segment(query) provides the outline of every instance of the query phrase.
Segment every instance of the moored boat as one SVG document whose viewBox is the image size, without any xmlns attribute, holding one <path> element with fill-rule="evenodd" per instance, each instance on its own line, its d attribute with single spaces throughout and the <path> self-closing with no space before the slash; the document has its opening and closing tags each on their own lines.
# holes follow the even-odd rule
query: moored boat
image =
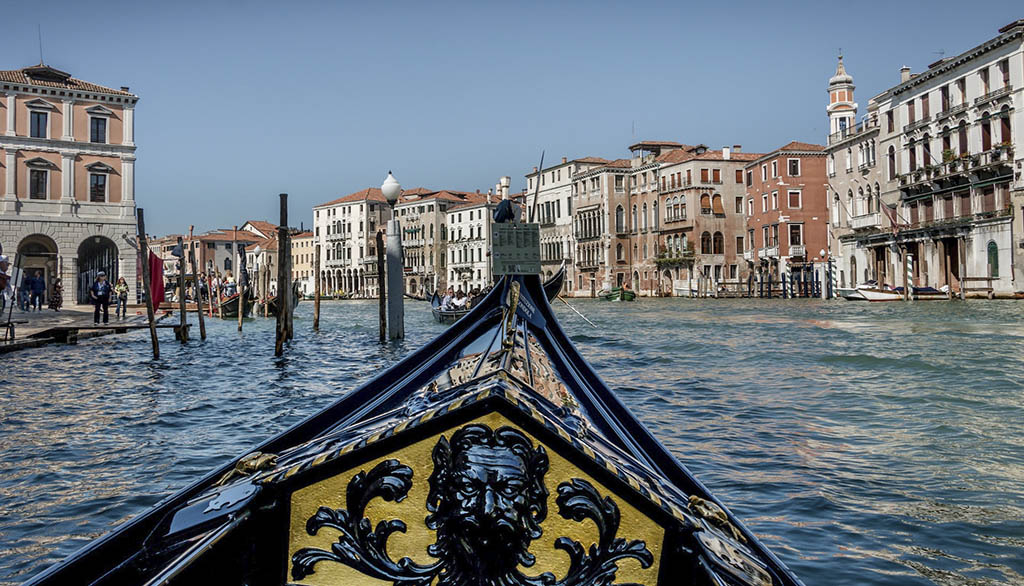
<svg viewBox="0 0 1024 586">
<path fill-rule="evenodd" d="M 218 315 L 225 319 L 238 317 L 239 296 L 237 293 L 221 299 L 220 308 Z M 246 299 L 243 317 L 250 317 L 256 301 L 247 295 Z"/>
<path fill-rule="evenodd" d="M 470 312 L 472 304 L 472 298 L 466 298 L 466 302 L 464 306 L 443 307 L 442 300 L 435 290 L 430 301 L 432 314 L 435 320 L 443 324 L 452 324 Z"/>
<path fill-rule="evenodd" d="M 537 276 L 504 277 L 458 324 L 324 410 L 226 464 L 29 581 L 33 584 L 189 584 L 214 582 L 228 584 L 385 584 L 450 586 L 468 584 L 607 586 L 613 583 L 796 586 L 802 583 L 628 411 L 577 351 L 559 325 Z"/>
<path fill-rule="evenodd" d="M 904 301 L 904 289 L 900 287 L 893 288 L 887 287 L 879 287 L 874 281 L 858 286 L 855 290 L 841 289 L 840 294 L 844 299 L 852 301 L 869 301 L 873 302 L 894 301 Z M 950 299 L 949 293 L 930 287 L 911 287 L 909 298 L 916 301 L 922 301 L 937 300 L 941 301 Z"/>
</svg>

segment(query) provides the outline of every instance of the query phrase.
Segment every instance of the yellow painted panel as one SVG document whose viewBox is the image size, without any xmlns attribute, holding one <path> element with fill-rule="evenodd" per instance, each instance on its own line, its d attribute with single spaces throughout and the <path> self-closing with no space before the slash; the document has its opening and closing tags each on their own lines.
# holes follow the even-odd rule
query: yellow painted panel
<svg viewBox="0 0 1024 586">
<path fill-rule="evenodd" d="M 498 413 L 492 413 L 413 444 L 403 449 L 294 492 L 291 498 L 289 547 L 286 555 L 290 581 L 291 555 L 300 548 L 313 547 L 329 551 L 338 534 L 330 528 L 324 528 L 315 536 L 308 535 L 305 528 L 307 520 L 322 506 L 338 509 L 346 506 L 345 492 L 350 479 L 361 470 L 368 471 L 383 460 L 393 458 L 413 469 L 412 488 L 401 504 L 375 499 L 367 506 L 366 514 L 374 527 L 381 520 L 400 519 L 407 524 L 407 533 L 394 533 L 388 541 L 388 552 L 394 561 L 406 556 L 425 566 L 437 560 L 427 554 L 427 547 L 435 541 L 435 532 L 425 526 L 428 479 L 433 467 L 431 452 L 443 434 L 448 437 L 457 429 L 473 423 L 485 424 L 492 429 L 508 426 L 524 431 Z M 578 522 L 560 517 L 555 503 L 558 485 L 573 478 L 587 479 L 603 496 L 613 496 L 612 492 L 545 445 L 551 466 L 543 479 L 549 492 L 547 517 L 542 524 L 543 536 L 531 543 L 530 552 L 536 556 L 536 562 L 531 568 L 519 567 L 524 574 L 535 576 L 548 571 L 561 580 L 569 568 L 569 556 L 564 552 L 553 548 L 557 537 L 565 536 L 578 540 L 587 550 L 598 538 L 596 525 L 590 520 Z M 655 558 L 651 568 L 643 569 L 639 561 L 632 559 L 620 560 L 615 582 L 656 584 L 664 534 L 664 529 L 623 500 L 613 497 L 620 510 L 621 522 L 617 537 L 643 540 Z M 373 579 L 345 565 L 331 562 L 320 562 L 314 567 L 316 572 L 295 583 L 313 585 L 386 585 L 390 582 Z"/>
</svg>

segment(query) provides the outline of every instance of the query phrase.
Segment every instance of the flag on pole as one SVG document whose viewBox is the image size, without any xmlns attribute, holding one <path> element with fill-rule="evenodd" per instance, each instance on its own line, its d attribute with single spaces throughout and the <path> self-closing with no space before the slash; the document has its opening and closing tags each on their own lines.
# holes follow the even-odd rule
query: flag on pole
<svg viewBox="0 0 1024 586">
<path fill-rule="evenodd" d="M 151 251 L 149 251 L 150 279 L 150 292 L 153 302 L 154 310 L 165 300 L 163 260 Z"/>
</svg>

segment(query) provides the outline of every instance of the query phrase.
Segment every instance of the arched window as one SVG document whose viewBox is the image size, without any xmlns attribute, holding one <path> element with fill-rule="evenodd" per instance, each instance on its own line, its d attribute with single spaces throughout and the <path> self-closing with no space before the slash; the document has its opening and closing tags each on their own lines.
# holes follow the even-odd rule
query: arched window
<svg viewBox="0 0 1024 586">
<path fill-rule="evenodd" d="M 840 211 L 841 205 L 839 195 L 837 191 L 834 194 L 831 217 L 833 226 L 840 226 Z"/>
<path fill-rule="evenodd" d="M 658 202 L 656 201 L 652 203 L 652 214 L 654 225 L 655 230 L 659 229 L 660 225 L 660 219 L 659 217 Z"/>
<path fill-rule="evenodd" d="M 224 270 L 232 270 L 232 260 L 229 256 L 224 259 Z"/>
<path fill-rule="evenodd" d="M 648 230 L 648 208 L 647 203 L 643 203 L 642 224 L 642 230 Z"/>
<path fill-rule="evenodd" d="M 710 232 L 704 231 L 701 236 L 701 254 L 711 254 L 713 249 L 712 248 L 712 238 Z"/>
<path fill-rule="evenodd" d="M 636 232 L 638 228 L 638 221 L 637 206 L 634 204 L 632 207 L 632 213 L 631 220 L 632 232 Z"/>
<path fill-rule="evenodd" d="M 982 116 L 981 128 L 982 138 L 982 151 L 989 151 L 992 147 L 991 122 L 989 113 L 985 112 Z"/>
<path fill-rule="evenodd" d="M 870 184 L 868 184 L 866 192 L 866 202 L 865 202 L 868 215 L 877 211 L 873 209 L 873 200 L 871 188 Z"/>
<path fill-rule="evenodd" d="M 874 187 L 874 204 L 873 208 L 875 212 L 880 212 L 880 187 L 878 182 L 875 182 Z"/>
<path fill-rule="evenodd" d="M 441 224 L 440 229 L 440 238 L 443 242 L 447 240 L 447 236 L 446 227 L 444 224 Z"/>
<path fill-rule="evenodd" d="M 897 174 L 896 157 L 895 148 L 891 145 L 888 150 L 888 180 L 895 180 Z"/>
<path fill-rule="evenodd" d="M 931 156 L 931 140 L 929 135 L 925 134 L 922 139 L 922 165 L 926 167 L 935 163 Z"/>
<path fill-rule="evenodd" d="M 720 232 L 715 232 L 713 238 L 713 254 L 724 254 L 724 235 Z"/>
<path fill-rule="evenodd" d="M 679 219 L 680 210 L 679 207 L 679 200 L 678 196 L 672 198 L 671 215 L 672 219 Z"/>
<path fill-rule="evenodd" d="M 854 213 L 859 216 L 865 214 L 865 201 L 863 188 L 862 187 L 858 189 L 858 195 L 857 199 L 854 203 Z"/>
<path fill-rule="evenodd" d="M 962 156 L 968 154 L 968 138 L 966 121 L 962 120 L 958 126 L 958 147 L 959 155 Z"/>
<path fill-rule="evenodd" d="M 709 194 L 702 194 L 700 197 L 700 205 L 702 214 L 711 214 L 712 210 L 711 199 Z"/>
<path fill-rule="evenodd" d="M 948 126 L 944 126 L 941 131 L 942 143 L 942 152 L 943 162 L 946 162 L 952 158 L 951 143 L 951 131 Z"/>
<path fill-rule="evenodd" d="M 712 201 L 712 210 L 715 215 L 725 215 L 725 213 L 721 195 L 719 194 L 714 194 Z"/>
<path fill-rule="evenodd" d="M 616 244 L 616 259 L 619 260 L 623 260 L 623 247 L 621 243 Z"/>
<path fill-rule="evenodd" d="M 917 159 L 916 144 L 913 138 L 908 145 L 909 157 L 909 171 L 914 172 L 917 167 Z"/>
<path fill-rule="evenodd" d="M 616 233 L 621 233 L 625 232 L 625 220 L 624 211 L 623 207 L 620 205 L 616 207 L 615 217 L 616 219 Z"/>
<path fill-rule="evenodd" d="M 1000 142 L 1008 146 L 1011 142 L 1011 124 L 1009 108 L 1008 106 L 1004 106 L 1000 113 Z"/>
<path fill-rule="evenodd" d="M 999 269 L 998 246 L 994 241 L 989 241 L 987 248 L 988 258 L 988 272 L 990 277 L 995 278 L 999 278 Z"/>
<path fill-rule="evenodd" d="M 633 254 L 632 258 L 635 262 L 638 258 L 638 248 L 637 244 L 633 244 Z"/>
</svg>

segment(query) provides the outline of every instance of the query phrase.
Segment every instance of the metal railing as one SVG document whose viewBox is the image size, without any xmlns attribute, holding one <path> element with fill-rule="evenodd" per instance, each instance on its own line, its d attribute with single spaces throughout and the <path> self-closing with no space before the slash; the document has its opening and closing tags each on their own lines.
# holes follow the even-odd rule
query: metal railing
<svg viewBox="0 0 1024 586">
<path fill-rule="evenodd" d="M 974 100 L 974 104 L 977 106 L 999 98 L 1009 94 L 1013 90 L 1012 85 L 1004 86 L 1006 87 L 991 91 L 980 97 Z"/>
<path fill-rule="evenodd" d="M 880 214 L 876 212 L 877 213 L 867 214 L 850 218 L 850 228 L 855 230 L 860 229 L 875 227 L 880 224 Z"/>
</svg>

